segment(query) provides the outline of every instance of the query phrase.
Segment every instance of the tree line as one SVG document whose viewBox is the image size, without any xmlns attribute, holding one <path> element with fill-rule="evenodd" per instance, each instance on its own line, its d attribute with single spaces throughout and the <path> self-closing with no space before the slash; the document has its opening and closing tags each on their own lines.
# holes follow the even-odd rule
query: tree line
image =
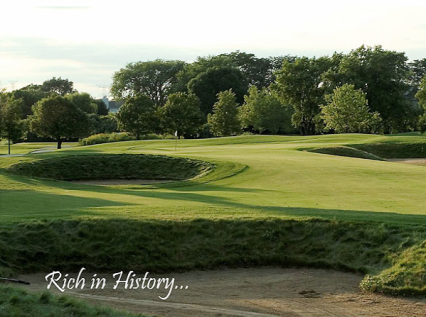
<svg viewBox="0 0 426 317">
<path fill-rule="evenodd" d="M 264 134 L 284 134 L 299 133 L 304 135 L 322 133 L 396 133 L 426 129 L 426 59 L 408 61 L 405 53 L 386 50 L 379 46 L 372 47 L 362 46 L 346 54 L 336 53 L 330 56 L 312 57 L 285 56 L 262 58 L 239 51 L 215 56 L 199 57 L 191 63 L 175 60 L 159 60 L 130 63 L 113 74 L 111 96 L 124 103 L 116 115 L 109 113 L 103 101 L 94 99 L 88 93 L 78 93 L 70 80 L 54 77 L 40 85 L 32 84 L 15 91 L 0 93 L 0 136 L 10 140 L 26 139 L 31 141 L 46 138 L 55 139 L 60 147 L 63 140 L 80 138 L 97 133 L 124 131 L 134 134 L 137 138 L 148 133 L 171 134 L 186 138 L 235 135 L 245 132 Z"/>
<path fill-rule="evenodd" d="M 151 99 L 151 104 L 144 109 L 157 113 L 156 125 L 142 129 L 153 131 L 169 130 L 186 137 L 235 135 L 244 132 L 277 134 L 298 133 L 305 135 L 321 133 L 396 133 L 426 129 L 424 90 L 426 71 L 426 59 L 408 61 L 405 53 L 387 50 L 379 46 L 372 47 L 362 46 L 346 54 L 336 53 L 330 56 L 312 57 L 282 56 L 278 57 L 258 58 L 253 54 L 238 52 L 197 58 L 193 63 L 160 60 L 131 63 L 114 74 L 111 92 L 114 97 L 125 102 L 119 114 L 122 129 L 131 132 L 136 129 L 134 120 L 132 127 L 124 122 L 129 117 L 134 117 L 139 110 L 130 110 L 138 98 Z M 179 116 L 179 122 L 173 122 L 172 112 Z M 189 110 L 192 117 L 184 120 Z M 132 111 L 134 115 L 124 115 Z"/>
</svg>

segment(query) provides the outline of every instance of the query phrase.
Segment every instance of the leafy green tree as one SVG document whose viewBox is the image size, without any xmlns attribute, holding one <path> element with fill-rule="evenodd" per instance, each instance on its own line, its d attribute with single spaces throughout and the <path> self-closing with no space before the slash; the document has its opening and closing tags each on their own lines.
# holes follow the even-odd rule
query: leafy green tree
<svg viewBox="0 0 426 317">
<path fill-rule="evenodd" d="M 163 128 L 165 132 L 173 134 L 177 133 L 178 139 L 182 136 L 190 136 L 196 134 L 202 125 L 203 123 L 203 114 L 200 109 L 200 101 L 195 95 L 180 92 L 169 95 L 168 101 L 166 103 L 160 110 L 160 115 Z"/>
<path fill-rule="evenodd" d="M 214 103 L 216 102 L 218 93 L 227 90 L 232 89 L 232 90 L 236 97 L 236 103 L 241 104 L 244 100 L 244 95 L 246 94 L 248 87 L 247 81 L 241 71 L 232 67 L 222 67 L 218 68 L 210 68 L 205 72 L 200 74 L 189 82 L 188 87 L 190 92 L 194 94 L 200 99 L 201 105 L 201 109 L 205 115 L 207 115 L 212 112 Z"/>
<path fill-rule="evenodd" d="M 59 95 L 52 95 L 36 103 L 33 107 L 33 115 L 29 117 L 31 131 L 40 136 L 53 138 L 57 143 L 57 148 L 61 150 L 62 142 L 66 139 L 78 138 L 87 136 L 90 132 L 91 127 L 88 116 L 69 100 Z"/>
<path fill-rule="evenodd" d="M 150 97 L 142 94 L 131 97 L 128 97 L 120 108 L 116 116 L 118 123 L 118 128 L 122 131 L 128 132 L 134 134 L 139 141 L 141 135 L 152 133 L 158 128 L 158 122 L 157 109 Z"/>
<path fill-rule="evenodd" d="M 226 136 L 235 135 L 239 133 L 241 129 L 240 127 L 241 125 L 238 114 L 238 105 L 235 94 L 234 94 L 231 89 L 218 93 L 218 101 L 214 104 L 213 109 L 213 114 L 208 114 L 208 123 L 210 127 L 211 132 L 216 136 Z"/>
<path fill-rule="evenodd" d="M 154 61 L 130 63 L 125 67 L 114 73 L 113 78 L 113 83 L 111 89 L 111 93 L 115 99 L 121 100 L 141 94 L 149 96 L 155 105 L 160 106 L 164 105 L 173 86 L 177 81 L 176 77 L 177 73 L 183 69 L 185 62 L 181 61 L 166 61 L 158 59 Z"/>
<path fill-rule="evenodd" d="M 333 94 L 325 95 L 326 105 L 321 106 L 322 111 L 321 116 L 328 130 L 333 130 L 339 133 L 367 133 L 374 132 L 379 126 L 381 119 L 378 112 L 373 113 L 369 112 L 368 102 L 365 93 L 360 90 L 355 89 L 354 85 L 344 84 L 343 86 L 335 88 Z"/>
<path fill-rule="evenodd" d="M 88 93 L 80 93 L 76 92 L 74 93 L 68 94 L 64 97 L 74 103 L 79 109 L 88 114 L 96 114 L 97 112 L 98 107 L 97 105 L 92 98 Z"/>
<path fill-rule="evenodd" d="M 13 95 L 5 92 L 6 91 L 0 91 L 0 137 L 5 137 L 8 141 L 8 154 L 10 154 L 11 142 L 14 142 L 22 136 L 22 124 L 21 120 L 22 114 L 21 105 L 20 101 L 15 99 Z"/>
<path fill-rule="evenodd" d="M 60 76 L 59 78 L 53 77 L 54 78 L 44 81 L 41 86 L 41 90 L 47 92 L 54 93 L 58 94 L 62 96 L 76 92 L 76 91 L 73 86 L 73 82 L 68 80 L 69 79 L 62 79 Z"/>
<path fill-rule="evenodd" d="M 423 110 L 423 114 L 420 116 L 419 121 L 420 129 L 423 133 L 424 132 L 426 131 L 426 75 L 421 81 L 418 92 L 415 96 L 418 99 L 419 103 Z"/>
<path fill-rule="evenodd" d="M 292 112 L 290 107 L 282 105 L 278 98 L 271 93 L 268 89 L 264 88 L 260 90 L 255 86 L 251 86 L 248 92 L 249 94 L 245 96 L 245 102 L 239 109 L 242 128 L 247 129 L 251 128 L 260 133 L 268 132 L 272 134 L 283 133 L 289 133 L 292 131 L 291 124 L 291 120 Z"/>
<path fill-rule="evenodd" d="M 295 128 L 299 128 L 301 133 L 305 135 L 316 133 L 316 120 L 320 110 L 319 105 L 323 103 L 325 90 L 326 87 L 322 85 L 323 81 L 322 76 L 334 63 L 329 57 L 313 58 L 302 57 L 297 59 L 293 62 L 289 60 L 284 60 L 282 69 L 276 73 L 276 83 L 271 86 L 272 88 L 283 104 L 287 104 L 293 107 L 294 113 L 292 117 L 292 122 Z"/>
<path fill-rule="evenodd" d="M 382 123 L 384 132 L 395 132 L 404 131 L 407 122 L 410 118 L 418 116 L 418 112 L 409 105 L 405 95 L 409 89 L 407 83 L 409 76 L 409 70 L 406 62 L 407 58 L 403 52 L 384 50 L 381 46 L 367 47 L 363 45 L 344 56 L 337 70 L 335 79 L 333 81 L 333 88 L 340 86 L 346 83 L 353 84 L 356 89 L 362 89 L 366 94 L 370 110 L 379 112 L 383 120 Z"/>
</svg>

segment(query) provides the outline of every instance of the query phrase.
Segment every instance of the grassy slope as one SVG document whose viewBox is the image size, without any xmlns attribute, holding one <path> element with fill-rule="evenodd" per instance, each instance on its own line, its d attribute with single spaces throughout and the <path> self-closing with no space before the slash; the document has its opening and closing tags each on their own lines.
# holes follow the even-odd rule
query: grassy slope
<svg viewBox="0 0 426 317">
<path fill-rule="evenodd" d="M 37 180 L 0 173 L 0 216 L 3 222 L 2 229 L 5 241 L 19 228 L 12 223 L 44 219 L 99 218 L 106 219 L 116 218 L 127 219 L 129 226 L 156 227 L 160 233 L 164 222 L 204 218 L 208 222 L 191 222 L 195 225 L 186 231 L 189 239 L 181 241 L 185 251 L 195 246 L 192 241 L 205 242 L 197 248 L 196 257 L 182 251 L 181 261 L 168 264 L 162 260 L 174 252 L 175 248 L 167 247 L 166 239 L 153 242 L 152 251 L 163 250 L 158 261 L 141 261 L 141 269 L 155 265 L 170 270 L 174 268 L 210 267 L 208 263 L 197 264 L 197 256 L 214 250 L 209 242 L 216 232 L 209 232 L 220 219 L 230 221 L 227 231 L 220 235 L 215 251 L 218 261 L 213 266 L 221 265 L 292 264 L 318 265 L 379 273 L 385 268 L 389 268 L 400 282 L 396 284 L 396 289 L 408 292 L 419 291 L 426 281 L 418 278 L 426 270 L 423 257 L 426 219 L 425 206 L 426 171 L 424 167 L 319 154 L 300 151 L 296 149 L 374 143 L 424 143 L 426 138 L 420 135 L 403 136 L 339 135 L 305 137 L 250 136 L 204 140 L 181 140 L 175 152 L 172 140 L 134 141 L 73 148 L 51 153 L 20 157 L 0 158 L 0 167 L 6 167 L 17 162 L 71 154 L 124 153 L 147 153 L 180 156 L 211 161 L 220 167 L 216 174 L 207 176 L 210 182 L 197 181 L 188 186 L 162 186 L 156 187 L 126 186 L 106 187 L 69 184 L 65 182 Z M 385 276 L 380 275 L 364 283 L 365 289 L 398 292 L 394 290 L 395 279 L 390 279 L 387 271 Z M 65 258 L 82 260 L 74 266 L 90 261 L 81 254 L 79 259 L 71 250 L 82 250 L 78 244 L 69 248 L 72 252 L 59 259 L 52 259 L 47 255 L 27 250 L 37 264 L 44 256 L 48 256 L 46 263 L 58 263 Z M 404 270 L 397 266 L 414 257 L 417 266 L 410 277 L 401 280 L 398 276 Z M 68 230 L 65 235 L 58 235 L 60 224 L 43 223 L 57 237 L 65 237 L 61 243 L 71 243 L 67 239 L 80 231 Z M 256 229 L 264 218 L 279 219 L 278 229 L 273 225 L 260 231 Z M 287 236 L 282 230 L 292 223 L 290 219 L 296 219 L 303 228 Z M 38 235 L 24 226 L 22 241 L 32 241 Z M 260 243 L 256 249 L 253 242 L 244 238 L 251 235 Z M 316 224 L 318 220 L 305 220 L 313 217 L 333 220 Z M 333 235 L 320 234 L 336 227 L 340 228 Z M 261 250 L 270 245 L 272 252 L 263 256 Z M 370 233 L 379 232 L 379 238 L 372 241 Z M 357 225 L 354 221 L 368 222 L 367 227 Z M 95 241 L 105 239 L 95 236 L 88 237 Z M 384 227 L 371 221 L 387 223 Z M 291 240 L 294 248 L 286 248 Z M 12 240 L 5 245 L 13 245 L 16 241 Z M 142 239 L 136 246 L 145 245 Z M 362 253 L 358 262 L 353 260 Z M 32 271 L 46 268 L 33 267 Z M 322 239 L 323 243 L 316 245 Z"/>
</svg>

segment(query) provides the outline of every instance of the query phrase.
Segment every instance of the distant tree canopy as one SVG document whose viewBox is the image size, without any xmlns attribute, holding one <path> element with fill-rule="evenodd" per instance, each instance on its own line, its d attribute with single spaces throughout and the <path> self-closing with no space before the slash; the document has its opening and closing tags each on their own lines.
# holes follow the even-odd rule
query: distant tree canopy
<svg viewBox="0 0 426 317">
<path fill-rule="evenodd" d="M 223 67 L 211 68 L 191 80 L 188 85 L 189 91 L 197 96 L 201 102 L 201 109 L 206 116 L 212 112 L 213 106 L 217 99 L 218 93 L 231 89 L 235 95 L 237 103 L 241 104 L 244 100 L 244 96 L 246 93 L 248 88 L 248 84 L 244 76 L 241 71 L 235 68 L 227 66 L 228 67 Z"/>
<path fill-rule="evenodd" d="M 153 61 L 130 63 L 125 67 L 114 73 L 113 78 L 113 83 L 110 91 L 114 98 L 121 100 L 141 94 L 149 96 L 153 103 L 157 106 L 163 106 L 166 102 L 168 94 L 172 92 L 172 89 L 177 80 L 176 76 L 178 72 L 182 70 L 186 62 L 178 61 L 167 61 L 158 59 Z"/>
<path fill-rule="evenodd" d="M 57 141 L 57 148 L 60 149 L 64 139 L 78 138 L 87 136 L 90 132 L 91 128 L 88 116 L 82 111 L 72 102 L 64 97 L 57 95 L 52 95 L 37 102 L 33 107 L 33 115 L 29 117 L 30 121 L 30 130 L 40 136 L 52 138 Z"/>
<path fill-rule="evenodd" d="M 73 87 L 73 82 L 68 80 L 69 79 L 62 79 L 60 76 L 59 78 L 53 77 L 52 79 L 44 81 L 42 85 L 41 86 L 41 90 L 47 92 L 51 92 L 56 93 L 62 96 L 76 92 L 76 91 Z"/>
</svg>

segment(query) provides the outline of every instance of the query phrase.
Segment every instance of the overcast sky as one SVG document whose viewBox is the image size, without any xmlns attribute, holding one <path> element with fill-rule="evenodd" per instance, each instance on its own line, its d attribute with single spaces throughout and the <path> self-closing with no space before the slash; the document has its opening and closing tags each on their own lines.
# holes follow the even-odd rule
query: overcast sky
<svg viewBox="0 0 426 317">
<path fill-rule="evenodd" d="M 203 1 L 184 0 L 130 1 L 124 0 L 111 2 L 93 1 L 22 1 L 2 3 L 0 25 L 0 86 L 9 90 L 13 85 L 16 89 L 31 83 L 38 84 L 54 76 L 70 79 L 79 91 L 89 92 L 95 97 L 101 97 L 104 89 L 99 87 L 111 85 L 113 73 L 131 62 L 160 59 L 178 59 L 190 62 L 198 56 L 214 55 L 238 50 L 255 54 L 259 57 L 286 55 L 313 56 L 329 55 L 336 51 L 345 53 L 364 44 L 372 46 L 381 44 L 386 49 L 406 52 L 408 59 L 426 58 L 426 5 L 425 1 L 352 1 L 353 5 L 342 5 L 342 1 L 295 1 L 263 0 L 259 1 L 225 0 Z"/>
</svg>

